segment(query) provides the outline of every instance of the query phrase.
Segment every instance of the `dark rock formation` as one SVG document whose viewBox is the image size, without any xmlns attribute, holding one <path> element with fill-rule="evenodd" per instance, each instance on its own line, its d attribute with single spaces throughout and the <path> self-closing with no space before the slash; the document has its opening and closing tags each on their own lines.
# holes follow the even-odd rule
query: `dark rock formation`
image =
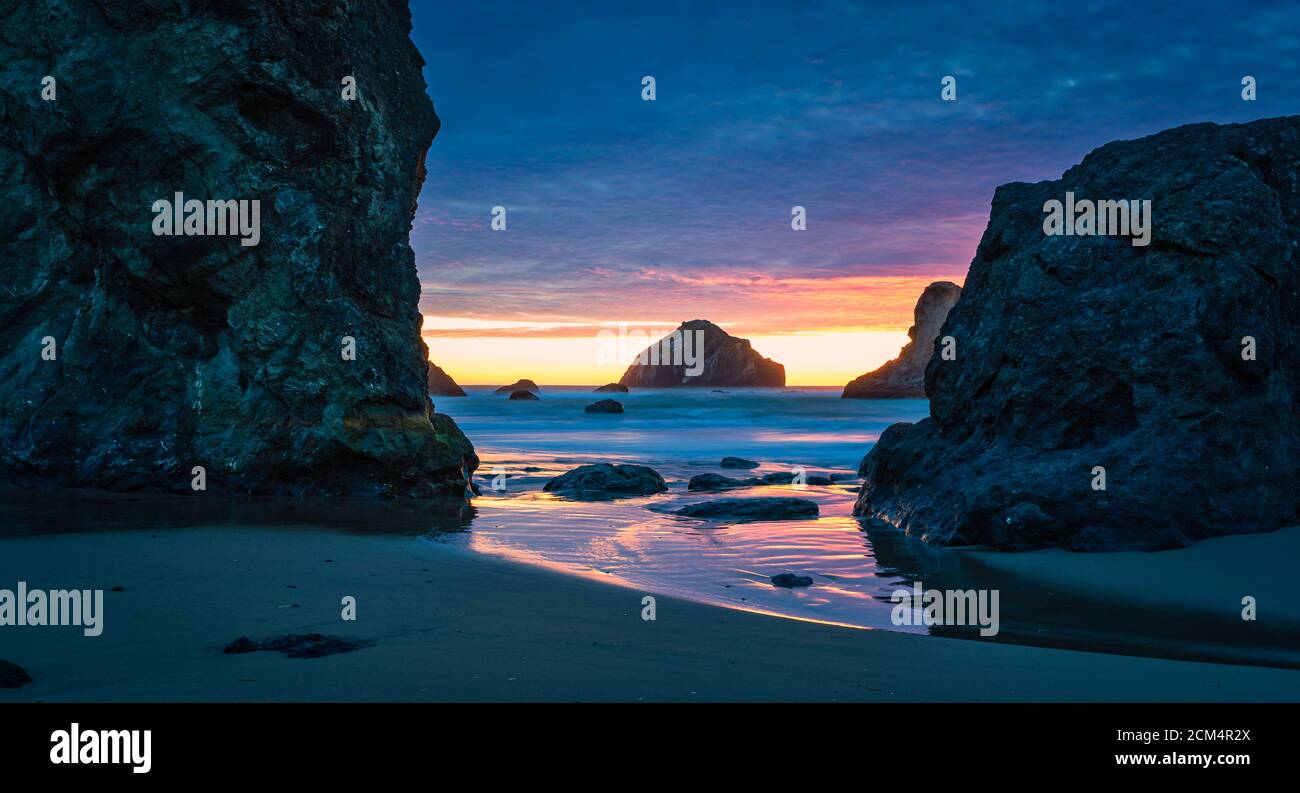
<svg viewBox="0 0 1300 793">
<path fill-rule="evenodd" d="M 518 390 L 511 393 L 509 397 L 510 400 L 529 401 L 535 401 L 541 398 L 534 392 L 526 390 Z"/>
<path fill-rule="evenodd" d="M 801 576 L 789 573 L 782 573 L 770 578 L 771 583 L 775 586 L 785 588 L 807 587 L 813 584 L 813 578 L 806 576 Z"/>
<path fill-rule="evenodd" d="M 899 356 L 871 372 L 857 377 L 845 386 L 842 397 L 870 399 L 893 398 L 919 398 L 925 396 L 924 379 L 926 367 L 933 354 L 940 330 L 949 312 L 961 296 L 961 287 L 946 281 L 931 283 L 923 292 L 914 309 L 914 323 L 908 330 L 909 341 L 901 350 Z"/>
<path fill-rule="evenodd" d="M 544 491 L 553 492 L 576 500 L 596 500 L 651 495 L 668 490 L 664 480 L 657 472 L 646 466 L 628 464 L 624 465 L 603 463 L 581 466 L 551 480 L 544 486 Z"/>
<path fill-rule="evenodd" d="M 759 463 L 743 458 L 732 456 L 725 456 L 720 463 L 720 467 L 724 468 L 745 469 L 751 469 L 759 467 Z"/>
<path fill-rule="evenodd" d="M 512 394 L 518 391 L 526 391 L 534 393 L 539 393 L 540 389 L 535 382 L 529 379 L 520 379 L 513 384 L 500 387 L 493 392 L 496 394 Z"/>
<path fill-rule="evenodd" d="M 709 321 L 696 319 L 683 323 L 678 329 L 642 352 L 618 382 L 623 385 L 641 387 L 710 386 L 755 386 L 778 387 L 785 385 L 785 371 L 783 365 L 762 356 L 754 350 L 748 340 L 734 337 Z"/>
<path fill-rule="evenodd" d="M 619 383 L 609 383 L 594 389 L 594 393 L 628 393 L 629 391 L 628 387 Z"/>
<path fill-rule="evenodd" d="M 956 360 L 932 359 L 925 374 L 931 417 L 889 427 L 861 464 L 865 480 L 854 513 L 886 520 L 915 536 L 939 543 L 986 543 L 1005 548 L 1060 546 L 1078 550 L 1161 549 L 1216 535 L 1264 531 L 1297 522 L 1300 462 L 1300 272 L 1294 256 L 1300 237 L 1300 116 L 1236 125 L 1192 124 L 1138 140 L 1105 145 L 1055 181 L 1001 186 L 994 196 L 990 220 L 973 261 L 962 298 L 949 315 L 943 332 L 956 338 Z M 1149 246 L 1136 246 L 1122 236 L 1045 236 L 1045 201 L 1063 201 L 1068 190 L 1081 199 L 1151 199 L 1154 222 Z"/>
<path fill-rule="evenodd" d="M 438 366 L 430 362 L 427 377 L 428 395 L 435 396 L 462 397 L 467 396 L 466 392 L 457 384 L 451 376 Z"/>
<path fill-rule="evenodd" d="M 426 94 L 406 3 L 324 4 L 299 0 L 229 3 L 102 3 L 74 12 L 66 2 L 35 0 L 6 7 L 5 27 L 42 33 L 8 38 L 0 68 L 0 170 L 5 208 L 0 221 L 0 481 L 25 485 L 190 492 L 192 467 L 205 467 L 207 490 L 265 493 L 425 496 L 464 493 L 478 458 L 452 420 L 432 418 L 426 387 L 427 348 L 420 338 L 419 284 L 407 236 L 423 177 L 424 156 L 440 123 Z M 191 201 L 259 201 L 257 234 L 154 235 L 168 212 L 153 205 L 180 192 Z M 38 81 L 48 73 L 58 81 L 55 101 L 41 101 Z M 355 77 L 359 99 L 342 100 L 343 77 Z M 217 233 L 216 209 L 188 213 L 210 222 Z"/>
<path fill-rule="evenodd" d="M 624 413 L 624 407 L 620 402 L 610 399 L 604 399 L 586 406 L 583 410 L 588 413 L 620 414 Z"/>
<path fill-rule="evenodd" d="M 811 500 L 787 497 L 763 498 L 725 498 L 688 505 L 671 512 L 676 515 L 695 518 L 744 522 L 787 520 L 815 518 L 819 515 L 818 505 Z"/>
<path fill-rule="evenodd" d="M 742 480 L 711 473 L 695 475 L 688 482 L 688 491 L 717 491 L 769 484 L 760 478 L 753 477 Z"/>
<path fill-rule="evenodd" d="M 239 637 L 224 648 L 224 654 L 240 654 L 259 651 L 279 652 L 290 658 L 317 658 L 340 653 L 345 653 L 372 646 L 375 642 L 346 639 L 313 633 L 311 634 L 290 634 L 266 639 L 260 642 L 254 642 L 246 637 Z"/>
<path fill-rule="evenodd" d="M 17 688 L 28 683 L 32 682 L 32 678 L 22 667 L 7 661 L 0 659 L 0 688 L 9 689 Z"/>
</svg>

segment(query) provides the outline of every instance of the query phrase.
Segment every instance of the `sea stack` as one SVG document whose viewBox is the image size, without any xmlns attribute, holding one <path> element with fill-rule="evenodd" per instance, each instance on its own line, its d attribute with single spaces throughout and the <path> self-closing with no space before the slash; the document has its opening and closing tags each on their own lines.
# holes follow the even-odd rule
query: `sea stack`
<svg viewBox="0 0 1300 793">
<path fill-rule="evenodd" d="M 8 209 L 0 222 L 0 387 L 0 483 L 190 493 L 193 467 L 204 466 L 207 492 L 463 497 L 478 459 L 452 419 L 432 414 L 426 383 L 427 349 L 421 338 L 420 288 L 408 235 L 424 175 L 424 158 L 440 123 L 427 94 L 406 2 L 315 6 L 290 0 L 189 4 L 185 9 L 106 3 L 87 13 L 70 13 L 67 4 L 40 0 L 8 7 L 6 25 L 42 35 L 13 38 L 0 65 L 0 103 L 5 109 L 0 192 Z M 226 226 L 169 228 L 167 206 L 179 195 L 199 206 L 228 201 L 253 231 L 236 235 Z M 31 86 L 55 64 L 58 101 L 43 101 Z M 361 99 L 341 99 L 340 77 L 354 75 Z"/>
<path fill-rule="evenodd" d="M 949 312 L 961 296 L 961 287 L 947 281 L 939 281 L 926 286 L 914 309 L 914 323 L 908 330 L 909 341 L 901 350 L 899 356 L 871 372 L 857 377 L 846 385 L 842 394 L 842 398 L 880 399 L 893 398 L 920 398 L 925 396 L 924 383 L 925 369 L 933 353 L 940 330 Z"/>
<path fill-rule="evenodd" d="M 683 386 L 780 387 L 785 385 L 784 365 L 764 357 L 754 350 L 748 340 L 731 336 L 716 325 L 706 320 L 696 319 L 684 323 L 675 331 L 644 350 L 622 376 L 619 383 L 631 387 L 661 388 Z"/>
<path fill-rule="evenodd" d="M 512 394 L 519 391 L 526 391 L 534 394 L 538 394 L 540 390 L 536 383 L 529 379 L 521 379 L 512 384 L 500 387 L 493 392 L 498 395 L 507 394 Z"/>
<path fill-rule="evenodd" d="M 428 390 L 429 396 L 439 396 L 462 397 L 467 396 L 466 392 L 441 368 L 430 362 L 427 376 Z"/>
<path fill-rule="evenodd" d="M 943 332 L 955 338 L 956 358 L 933 357 L 925 371 L 930 417 L 888 427 L 862 463 L 864 482 L 854 513 L 890 522 L 913 536 L 939 543 L 984 543 L 1011 549 L 1057 546 L 1084 551 L 1172 548 L 1215 535 L 1266 531 L 1296 523 L 1300 512 L 1300 412 L 1300 269 L 1295 261 L 1300 229 L 1300 116 L 1235 125 L 1195 124 L 1099 148 L 1056 181 L 1004 184 L 994 195 L 989 222 Z M 1140 235 L 1045 235 L 1046 208 L 1069 191 L 1080 200 L 1151 201 L 1150 245 L 1133 245 Z"/>
</svg>

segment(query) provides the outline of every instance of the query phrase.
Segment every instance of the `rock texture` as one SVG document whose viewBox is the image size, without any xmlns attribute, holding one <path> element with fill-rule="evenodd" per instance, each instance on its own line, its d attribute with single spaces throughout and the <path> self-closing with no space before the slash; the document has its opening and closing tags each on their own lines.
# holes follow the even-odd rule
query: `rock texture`
<svg viewBox="0 0 1300 793">
<path fill-rule="evenodd" d="M 696 319 L 684 323 L 676 330 L 683 336 L 669 335 L 641 353 L 638 360 L 646 363 L 632 363 L 618 383 L 631 387 L 722 386 L 743 387 L 748 386 L 779 387 L 785 385 L 785 371 L 783 365 L 764 357 L 754 350 L 748 340 L 734 337 L 709 321 Z M 702 366 L 695 375 L 688 373 L 693 369 L 685 364 L 685 352 L 696 349 L 702 352 Z M 701 333 L 701 346 L 697 347 L 685 333 Z M 658 348 L 658 363 L 651 363 L 650 350 Z M 678 352 L 680 343 L 688 345 L 682 352 Z"/>
<path fill-rule="evenodd" d="M 278 652 L 290 658 L 317 658 L 342 653 L 346 653 L 372 646 L 375 642 L 334 637 L 314 633 L 310 634 L 288 634 L 255 642 L 246 637 L 242 636 L 233 641 L 224 648 L 223 654 L 241 654 L 260 651 Z"/>
<path fill-rule="evenodd" d="M 0 183 L 5 205 L 0 227 L 0 481 L 25 485 L 190 491 L 192 467 L 205 467 L 207 491 L 415 496 L 464 493 L 478 458 L 451 418 L 432 415 L 426 385 L 427 350 L 420 337 L 419 285 L 407 236 L 424 174 L 424 156 L 440 123 L 426 94 L 406 3 L 322 3 L 305 0 L 188 3 L 96 3 L 73 13 L 66 1 L 36 0 L 6 6 L 6 28 L 41 33 L 8 36 L 0 66 Z M 178 192 L 190 199 L 260 201 L 260 243 L 244 247 L 237 236 L 154 236 L 152 204 Z M 56 100 L 41 101 L 39 81 L 47 73 L 57 79 Z M 343 77 L 356 77 L 358 100 L 341 99 Z M 356 360 L 344 360 L 345 336 L 355 340 Z M 54 343 L 55 359 L 44 359 L 46 336 Z"/>
<path fill-rule="evenodd" d="M 588 405 L 584 408 L 584 412 L 589 413 L 618 414 L 624 413 L 624 406 L 616 400 L 610 399 L 604 399 Z"/>
<path fill-rule="evenodd" d="M 554 492 L 576 500 L 596 500 L 651 495 L 667 491 L 667 485 L 660 474 L 647 466 L 602 463 L 581 466 L 552 479 L 543 487 L 546 492 Z"/>
<path fill-rule="evenodd" d="M 439 396 L 462 397 L 467 396 L 466 392 L 441 368 L 430 362 L 427 377 L 428 392 L 430 396 Z"/>
<path fill-rule="evenodd" d="M 758 497 L 754 498 L 723 498 L 692 504 L 673 510 L 671 514 L 693 518 L 745 522 L 793 520 L 818 518 L 819 506 L 811 500 L 787 497 Z"/>
<path fill-rule="evenodd" d="M 535 393 L 528 390 L 517 390 L 509 394 L 508 399 L 516 401 L 537 401 L 541 398 Z"/>
<path fill-rule="evenodd" d="M 493 392 L 498 395 L 505 394 L 512 394 L 518 391 L 526 391 L 537 394 L 540 390 L 536 383 L 529 379 L 520 379 L 513 384 L 500 387 Z"/>
<path fill-rule="evenodd" d="M 945 281 L 931 283 L 923 292 L 914 309 L 914 323 L 908 330 L 909 341 L 902 349 L 898 357 L 889 361 L 870 373 L 859 376 L 847 384 L 842 394 L 843 398 L 877 399 L 886 398 L 919 398 L 925 396 L 924 381 L 925 369 L 934 352 L 935 342 L 949 312 L 961 296 L 961 286 Z"/>
<path fill-rule="evenodd" d="M 1106 144 L 1054 182 L 1005 184 L 995 192 L 990 219 L 944 333 L 956 337 L 956 361 L 931 360 L 925 375 L 932 415 L 916 424 L 891 425 L 861 464 L 865 480 L 854 512 L 902 527 L 908 534 L 939 543 L 986 543 L 1005 548 L 1057 546 L 1080 550 L 1164 549 L 1215 535 L 1264 531 L 1297 522 L 1300 496 L 1300 271 L 1295 260 L 1300 231 L 1300 116 L 1236 125 L 1192 124 L 1139 140 Z M 1069 191 L 1088 199 L 1151 199 L 1154 222 L 1150 246 L 1136 247 L 1123 237 L 1045 236 L 1043 204 Z M 1105 490 L 1098 489 L 1098 466 L 1104 468 Z"/>
</svg>

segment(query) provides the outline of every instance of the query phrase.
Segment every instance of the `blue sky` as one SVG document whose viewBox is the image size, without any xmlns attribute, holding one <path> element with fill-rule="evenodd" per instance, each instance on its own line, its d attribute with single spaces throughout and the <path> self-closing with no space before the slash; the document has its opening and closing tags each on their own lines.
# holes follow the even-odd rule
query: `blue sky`
<svg viewBox="0 0 1300 793">
<path fill-rule="evenodd" d="M 759 333 L 907 324 L 909 310 L 895 299 L 870 300 L 871 278 L 963 276 L 985 222 L 993 188 L 1007 181 L 1052 179 L 1101 144 L 1197 121 L 1234 122 L 1287 114 L 1300 106 L 1300 9 L 1295 4 L 1245 3 L 747 2 L 451 3 L 413 0 L 414 39 L 427 61 L 426 80 L 443 126 L 428 155 L 428 173 L 413 234 L 427 315 L 522 321 L 672 320 L 704 316 Z M 1258 78 L 1258 101 L 1242 102 L 1240 80 L 1247 73 Z M 489 231 L 490 208 L 507 207 L 508 231 Z M 808 231 L 790 231 L 790 208 L 807 207 Z M 843 291 L 842 305 L 784 295 Z M 943 75 L 957 77 L 957 102 L 939 100 Z M 641 76 L 657 78 L 657 101 L 641 101 Z"/>
</svg>

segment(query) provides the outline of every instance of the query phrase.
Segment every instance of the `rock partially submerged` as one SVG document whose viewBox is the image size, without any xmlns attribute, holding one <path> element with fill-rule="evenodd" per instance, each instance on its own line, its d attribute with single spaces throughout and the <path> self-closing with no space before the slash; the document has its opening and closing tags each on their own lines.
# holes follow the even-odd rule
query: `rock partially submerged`
<svg viewBox="0 0 1300 793">
<path fill-rule="evenodd" d="M 603 463 L 581 466 L 551 480 L 544 486 L 544 490 L 578 500 L 598 500 L 651 495 L 667 491 L 668 487 L 662 477 L 654 470 L 646 466 L 627 464 L 614 464 Z"/>
<path fill-rule="evenodd" d="M 654 388 L 685 386 L 748 386 L 779 387 L 785 385 L 785 371 L 783 365 L 764 357 L 754 350 L 748 340 L 732 336 L 709 321 L 696 319 L 683 323 L 678 329 L 642 352 L 619 380 L 621 385 Z M 696 353 L 700 354 L 698 360 L 690 359 Z"/>
<path fill-rule="evenodd" d="M 247 637 L 241 636 L 225 647 L 224 654 L 239 654 L 260 651 L 280 652 L 290 658 L 317 658 L 340 653 L 345 653 L 372 646 L 375 642 L 326 636 L 318 633 L 309 634 L 290 634 L 266 639 L 260 642 L 254 642 Z"/>
<path fill-rule="evenodd" d="M 771 583 L 776 587 L 787 588 L 807 587 L 813 584 L 813 578 L 806 576 L 801 576 L 789 573 L 782 573 L 770 578 Z"/>
<path fill-rule="evenodd" d="M 1300 242 L 1300 116 L 1235 125 L 1195 124 L 1097 149 L 1055 181 L 1000 186 L 961 297 L 943 327 L 956 341 L 956 360 L 932 359 L 925 373 L 931 417 L 887 428 L 861 465 L 865 480 L 854 513 L 883 519 L 915 536 L 937 543 L 985 543 L 1004 548 L 1058 546 L 1078 550 L 1161 549 L 1216 535 L 1268 531 L 1300 520 L 1300 309 L 1300 274 L 1295 253 Z M 1045 201 L 1066 201 L 1067 190 L 1078 199 L 1150 199 L 1153 224 L 1148 247 L 1121 236 L 1045 236 Z"/>
<path fill-rule="evenodd" d="M 620 383 L 609 383 L 594 389 L 594 393 L 628 393 L 629 391 L 628 387 Z"/>
<path fill-rule="evenodd" d="M 427 348 L 421 339 L 420 288 L 408 235 L 424 176 L 425 156 L 439 125 L 422 76 L 423 59 L 410 39 L 411 15 L 405 2 L 346 8 L 287 0 L 177 5 L 107 3 L 87 14 L 46 0 L 5 7 L 6 27 L 43 32 L 6 41 L 0 68 L 0 107 L 4 108 L 4 145 L 0 147 L 5 212 L 0 229 L 0 482 L 27 486 L 191 493 L 192 467 L 205 464 L 208 493 L 424 497 L 463 494 L 477 461 L 470 444 L 449 419 L 435 428 L 427 393 Z M 243 204 L 249 233 L 170 234 L 159 224 L 195 201 Z M 57 101 L 42 101 L 24 85 L 52 68 L 59 80 Z M 342 102 L 338 79 L 353 69 L 362 99 Z M 78 66 L 112 62 L 111 70 Z"/>
<path fill-rule="evenodd" d="M 535 401 L 541 398 L 534 392 L 526 390 L 518 390 L 513 392 L 509 396 L 509 400 L 524 401 Z"/>
<path fill-rule="evenodd" d="M 764 485 L 769 484 L 759 477 L 751 477 L 743 480 L 710 473 L 695 475 L 688 482 L 688 491 L 717 491 Z"/>
<path fill-rule="evenodd" d="M 466 392 L 441 368 L 430 362 L 427 376 L 428 392 L 430 396 L 438 396 L 461 397 L 467 396 Z"/>
<path fill-rule="evenodd" d="M 589 413 L 621 414 L 624 413 L 624 406 L 618 401 L 611 399 L 604 399 L 588 405 L 584 408 L 584 412 Z"/>
<path fill-rule="evenodd" d="M 842 398 L 882 399 L 887 398 L 919 398 L 925 396 L 924 379 L 926 367 L 933 354 L 940 331 L 947 316 L 961 296 L 961 287 L 945 280 L 926 286 L 914 309 L 914 323 L 908 330 L 909 341 L 901 350 L 899 356 L 869 373 L 860 376 L 846 385 L 842 394 Z"/>
<path fill-rule="evenodd" d="M 757 497 L 753 498 L 724 498 L 692 504 L 673 510 L 671 514 L 694 518 L 743 522 L 790 520 L 815 518 L 819 516 L 819 506 L 811 500 L 787 497 Z"/>
<path fill-rule="evenodd" d="M 11 689 L 17 688 L 33 681 L 30 675 L 21 667 L 6 660 L 0 659 L 0 688 Z"/>
<path fill-rule="evenodd" d="M 535 394 L 539 393 L 540 389 L 535 382 L 529 379 L 521 379 L 510 385 L 503 386 L 495 390 L 494 393 L 499 395 L 504 394 L 508 394 L 512 395 L 518 391 L 527 391 Z"/>
<path fill-rule="evenodd" d="M 734 456 L 725 456 L 720 463 L 720 467 L 725 468 L 751 469 L 759 467 L 759 463 L 751 460 Z"/>
</svg>

